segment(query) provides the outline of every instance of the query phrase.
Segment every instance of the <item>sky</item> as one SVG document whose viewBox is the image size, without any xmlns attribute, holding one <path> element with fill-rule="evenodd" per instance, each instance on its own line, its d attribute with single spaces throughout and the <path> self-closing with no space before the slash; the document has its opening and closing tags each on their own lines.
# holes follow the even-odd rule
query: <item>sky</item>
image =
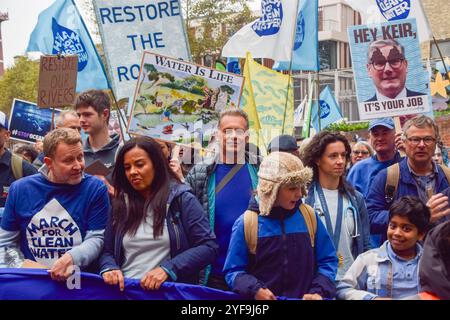
<svg viewBox="0 0 450 320">
<path fill-rule="evenodd" d="M 36 25 L 39 13 L 48 7 L 53 3 L 53 0 L 0 0 L 0 12 L 8 12 L 9 16 L 9 20 L 1 23 L 1 31 L 3 43 L 3 50 L 5 66 L 7 68 L 11 67 L 14 62 L 14 56 L 19 55 L 23 55 L 28 44 L 29 37 L 35 26 Z M 248 0 L 249 3 L 253 9 L 258 9 L 260 1 L 256 0 Z"/>
<path fill-rule="evenodd" d="M 9 20 L 1 23 L 1 29 L 3 45 L 4 60 L 6 69 L 7 68 L 13 65 L 15 55 L 23 55 L 28 44 L 29 37 L 37 22 L 38 14 L 43 10 L 50 6 L 53 0 L 0 0 L 0 12 L 8 12 L 9 16 Z"/>
</svg>

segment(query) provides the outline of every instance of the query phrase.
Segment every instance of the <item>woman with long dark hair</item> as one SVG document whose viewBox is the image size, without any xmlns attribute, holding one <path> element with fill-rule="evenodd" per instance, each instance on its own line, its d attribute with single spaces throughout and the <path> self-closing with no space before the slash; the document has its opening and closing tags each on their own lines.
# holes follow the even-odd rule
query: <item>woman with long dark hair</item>
<svg viewBox="0 0 450 320">
<path fill-rule="evenodd" d="M 358 255 L 370 249 L 370 230 L 367 210 L 363 196 L 348 183 L 344 176 L 347 164 L 350 160 L 351 148 L 346 138 L 342 134 L 325 131 L 316 134 L 302 152 L 302 159 L 305 165 L 313 168 L 313 180 L 309 188 L 306 203 L 313 207 L 320 217 L 333 241 L 339 260 L 339 265 L 336 280 L 340 280 Z"/>
<path fill-rule="evenodd" d="M 158 289 L 165 280 L 198 284 L 198 275 L 201 269 L 213 262 L 217 252 L 215 237 L 210 229 L 208 221 L 199 202 L 191 192 L 189 186 L 182 184 L 177 176 L 170 169 L 158 143 L 153 139 L 146 137 L 138 137 L 127 141 L 118 153 L 113 174 L 113 182 L 115 190 L 112 213 L 105 234 L 105 244 L 100 261 L 101 273 L 105 282 L 111 285 L 119 285 L 122 291 L 124 287 L 124 277 L 141 279 L 141 286 L 145 289 Z"/>
</svg>

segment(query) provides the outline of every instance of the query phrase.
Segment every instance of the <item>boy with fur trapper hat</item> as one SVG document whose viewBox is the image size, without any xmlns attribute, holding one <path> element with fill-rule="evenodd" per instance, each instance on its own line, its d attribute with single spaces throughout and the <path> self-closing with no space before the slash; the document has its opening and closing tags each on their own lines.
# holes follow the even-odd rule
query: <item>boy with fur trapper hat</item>
<svg viewBox="0 0 450 320">
<path fill-rule="evenodd" d="M 333 244 L 323 224 L 312 210 L 308 219 L 304 213 L 306 209 L 300 200 L 306 194 L 307 186 L 313 176 L 310 168 L 305 168 L 299 158 L 291 154 L 282 152 L 273 152 L 263 160 L 258 175 L 257 195 L 250 200 L 248 211 L 237 219 L 233 227 L 230 243 L 224 269 L 226 280 L 231 289 L 249 299 L 266 300 L 274 300 L 278 296 L 293 298 L 314 299 L 333 298 L 335 294 L 334 280 L 337 272 L 338 261 Z M 251 249 L 245 217 L 249 211 L 255 212 L 256 245 Z M 311 217 L 314 222 L 311 232 Z"/>
</svg>

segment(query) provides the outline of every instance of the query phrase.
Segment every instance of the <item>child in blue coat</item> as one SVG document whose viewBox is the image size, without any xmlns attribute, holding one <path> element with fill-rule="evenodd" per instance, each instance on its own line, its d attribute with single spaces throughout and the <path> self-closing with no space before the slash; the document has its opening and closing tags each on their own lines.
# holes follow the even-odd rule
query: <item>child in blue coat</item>
<svg viewBox="0 0 450 320">
<path fill-rule="evenodd" d="M 314 233 L 310 237 L 310 230 L 304 217 L 299 208 L 302 203 L 301 198 L 306 192 L 306 185 L 311 180 L 312 174 L 311 169 L 305 168 L 299 158 L 291 154 L 282 152 L 273 152 L 263 160 L 258 175 L 257 197 L 251 199 L 249 209 L 257 213 L 257 240 L 255 252 L 250 251 L 246 238 L 244 215 L 240 216 L 233 226 L 231 239 L 224 267 L 225 279 L 232 290 L 249 299 L 266 300 L 275 300 L 277 296 L 315 300 L 326 298 L 333 298 L 335 294 L 335 286 L 334 281 L 337 271 L 338 261 L 333 244 L 324 226 L 320 220 L 310 208 L 313 217 L 316 222 Z"/>
</svg>

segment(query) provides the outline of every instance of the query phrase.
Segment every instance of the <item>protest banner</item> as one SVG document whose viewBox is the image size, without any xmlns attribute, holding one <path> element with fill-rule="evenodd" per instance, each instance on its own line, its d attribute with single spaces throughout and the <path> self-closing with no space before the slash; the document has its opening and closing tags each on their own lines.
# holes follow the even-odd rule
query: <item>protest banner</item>
<svg viewBox="0 0 450 320">
<path fill-rule="evenodd" d="M 368 119 L 425 113 L 430 111 L 429 84 L 428 72 L 424 68 L 421 61 L 421 52 L 417 36 L 416 19 L 410 19 L 371 25 L 361 25 L 348 27 L 348 31 L 357 95 L 360 119 Z"/>
<path fill-rule="evenodd" d="M 59 56 L 55 55 L 43 55 L 40 59 L 38 90 L 38 96 L 37 105 L 41 108 L 60 107 L 70 105 L 74 102 L 77 81 L 78 65 L 78 56 L 76 55 Z"/>
<path fill-rule="evenodd" d="M 422 0 L 345 0 L 346 3 L 356 11 L 360 13 L 362 21 L 362 24 L 371 24 L 382 23 L 388 21 L 398 21 L 402 19 L 416 19 L 418 28 L 418 35 L 420 43 L 432 40 L 432 32 L 424 9 L 422 5 Z"/>
<path fill-rule="evenodd" d="M 144 52 L 142 59 L 140 75 L 133 101 L 131 115 L 129 122 L 128 131 L 131 134 L 147 135 L 152 137 L 175 142 L 189 143 L 193 142 L 194 133 L 201 136 L 200 141 L 207 141 L 216 128 L 219 113 L 224 109 L 238 107 L 243 84 L 243 77 L 238 75 L 222 71 L 148 52 Z"/>
<path fill-rule="evenodd" d="M 34 103 L 16 99 L 14 99 L 12 104 L 11 113 L 10 111 L 9 129 L 11 133 L 11 139 L 29 143 L 33 143 L 37 141 L 43 140 L 45 135 L 51 130 L 52 116 L 52 109 L 41 109 Z M 58 116 L 60 112 L 59 110 L 53 109 L 54 113 L 55 113 L 54 118 Z"/>
<path fill-rule="evenodd" d="M 128 98 L 133 95 L 137 80 L 139 75 L 140 61 L 144 50 L 149 50 L 153 52 L 170 56 L 188 61 L 190 60 L 190 54 L 181 14 L 181 6 L 178 0 L 157 1 L 153 0 L 93 0 L 103 46 L 112 81 L 112 86 L 117 99 Z"/>
</svg>

